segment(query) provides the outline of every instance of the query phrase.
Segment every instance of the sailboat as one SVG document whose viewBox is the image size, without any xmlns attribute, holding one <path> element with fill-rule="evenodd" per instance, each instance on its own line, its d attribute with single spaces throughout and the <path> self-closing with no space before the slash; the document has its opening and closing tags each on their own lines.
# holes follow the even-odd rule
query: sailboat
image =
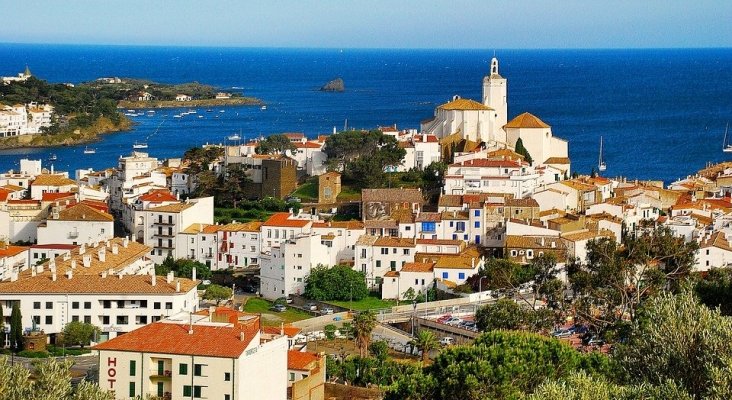
<svg viewBox="0 0 732 400">
<path fill-rule="evenodd" d="M 725 132 L 723 144 L 723 152 L 732 152 L 732 144 L 728 143 L 727 141 L 727 137 L 729 125 L 729 122 L 726 127 Z"/>
<path fill-rule="evenodd" d="M 600 149 L 599 153 L 598 170 L 601 171 L 605 171 L 607 168 L 602 156 L 603 145 L 602 136 L 600 138 Z"/>
<path fill-rule="evenodd" d="M 93 148 L 87 147 L 86 146 L 83 152 L 85 154 L 95 154 L 96 152 L 97 151 Z"/>
<path fill-rule="evenodd" d="M 148 148 L 148 144 L 145 142 L 138 142 L 136 141 L 133 145 L 133 149 L 144 149 Z"/>
</svg>

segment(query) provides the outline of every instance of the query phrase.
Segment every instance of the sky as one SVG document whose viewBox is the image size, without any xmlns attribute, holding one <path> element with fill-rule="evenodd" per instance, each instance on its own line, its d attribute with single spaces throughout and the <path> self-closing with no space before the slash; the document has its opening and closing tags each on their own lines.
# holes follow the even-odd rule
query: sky
<svg viewBox="0 0 732 400">
<path fill-rule="evenodd" d="M 732 0 L 511 0 L 375 0 L 365 1 L 343 0 L 226 0 L 216 1 L 194 0 L 56 0 L 0 0 L 0 42 L 13 43 L 207 46 L 325 48 L 635 48 L 732 47 Z"/>
</svg>

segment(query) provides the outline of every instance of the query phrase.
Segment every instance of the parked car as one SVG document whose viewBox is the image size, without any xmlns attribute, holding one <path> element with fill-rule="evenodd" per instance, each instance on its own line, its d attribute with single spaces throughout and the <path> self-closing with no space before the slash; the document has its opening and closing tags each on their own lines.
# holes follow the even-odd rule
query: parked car
<svg viewBox="0 0 732 400">
<path fill-rule="evenodd" d="M 274 304 L 271 309 L 274 311 L 279 312 L 283 312 L 287 310 L 287 308 L 285 305 L 281 304 Z"/>
<path fill-rule="evenodd" d="M 330 307 L 325 307 L 321 310 L 322 314 L 332 314 L 334 313 L 334 309 Z"/>
<path fill-rule="evenodd" d="M 454 317 L 444 323 L 452 326 L 457 325 L 462 322 L 462 319 L 455 317 Z"/>
<path fill-rule="evenodd" d="M 294 299 L 290 296 L 287 296 L 285 300 L 287 304 L 292 304 L 293 300 Z"/>
<path fill-rule="evenodd" d="M 318 309 L 317 304 L 312 302 L 311 302 L 304 304 L 304 307 L 306 310 L 315 311 Z"/>
<path fill-rule="evenodd" d="M 448 346 L 453 344 L 454 343 L 454 339 L 451 337 L 447 336 L 440 339 L 440 344 L 443 346 Z"/>
<path fill-rule="evenodd" d="M 572 336 L 573 333 L 574 332 L 568 329 L 560 329 L 553 332 L 552 331 L 552 336 L 557 337 L 555 338 L 560 338 Z"/>
</svg>

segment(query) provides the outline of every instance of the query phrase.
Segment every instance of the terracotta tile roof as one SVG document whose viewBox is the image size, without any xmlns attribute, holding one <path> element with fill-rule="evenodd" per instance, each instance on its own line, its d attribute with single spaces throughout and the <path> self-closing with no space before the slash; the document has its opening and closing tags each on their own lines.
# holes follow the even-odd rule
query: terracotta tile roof
<svg viewBox="0 0 732 400">
<path fill-rule="evenodd" d="M 287 337 L 292 338 L 299 334 L 303 330 L 294 326 L 286 325 L 281 329 Z M 261 330 L 265 333 L 270 334 L 279 335 L 281 331 L 280 326 L 262 326 Z"/>
<path fill-rule="evenodd" d="M 441 220 L 441 213 L 437 212 L 422 212 L 415 218 L 415 222 L 440 222 Z"/>
<path fill-rule="evenodd" d="M 298 148 L 303 148 L 320 149 L 322 148 L 322 144 L 315 143 L 311 142 L 307 142 L 303 143 L 299 142 L 300 143 L 295 143 L 295 147 Z"/>
<path fill-rule="evenodd" d="M 355 245 L 372 246 L 379 238 L 378 236 L 366 235 L 361 235 L 358 239 Z"/>
<path fill-rule="evenodd" d="M 519 154 L 512 150 L 506 148 L 502 148 L 502 149 L 495 150 L 487 153 L 488 158 L 499 157 L 507 157 L 510 159 L 517 159 L 524 160 L 525 158 L 523 155 Z"/>
<path fill-rule="evenodd" d="M 259 221 L 253 221 L 246 223 L 232 223 L 224 225 L 212 225 L 205 228 L 204 232 L 208 233 L 213 230 L 214 231 L 239 232 L 259 232 L 263 222 Z"/>
<path fill-rule="evenodd" d="M 98 210 L 83 203 L 79 203 L 63 210 L 59 214 L 58 220 L 63 221 L 87 221 L 104 222 L 115 221 L 112 215 Z"/>
<path fill-rule="evenodd" d="M 502 168 L 506 167 L 517 168 L 521 168 L 521 163 L 511 160 L 503 160 L 481 159 L 472 159 L 459 163 L 451 164 L 450 167 L 487 167 Z"/>
<path fill-rule="evenodd" d="M 563 185 L 579 191 L 589 191 L 594 190 L 597 188 L 593 185 L 591 185 L 580 182 L 576 180 L 566 180 L 561 182 Z"/>
<path fill-rule="evenodd" d="M 148 208 L 148 211 L 159 212 L 175 213 L 179 213 L 189 208 L 194 206 L 195 203 L 191 203 L 181 202 L 182 203 L 177 203 L 160 206 L 158 207 Z"/>
<path fill-rule="evenodd" d="M 35 180 L 32 183 L 33 186 L 37 185 L 40 186 L 59 186 L 76 185 L 76 182 L 62 175 L 56 174 L 42 174 L 37 176 Z"/>
<path fill-rule="evenodd" d="M 384 276 L 387 277 L 399 277 L 399 272 L 397 271 L 387 271 Z"/>
<path fill-rule="evenodd" d="M 156 189 L 149 192 L 139 197 L 138 199 L 143 202 L 159 203 L 166 202 L 175 202 L 179 200 L 169 190 L 165 189 Z"/>
<path fill-rule="evenodd" d="M 526 198 L 524 199 L 506 199 L 505 202 L 505 206 L 510 207 L 539 207 L 538 203 L 535 199 L 531 198 Z"/>
<path fill-rule="evenodd" d="M 430 134 L 424 136 L 420 134 L 418 134 L 413 137 L 414 142 L 421 143 L 437 143 L 439 142 L 438 138 L 434 135 Z"/>
<path fill-rule="evenodd" d="M 333 228 L 344 228 L 350 230 L 360 230 L 364 229 L 364 223 L 360 221 L 354 220 L 348 221 L 333 221 L 329 222 L 329 226 Z"/>
<path fill-rule="evenodd" d="M 574 242 L 578 241 L 595 239 L 599 239 L 604 237 L 609 238 L 615 238 L 614 234 L 610 231 L 606 230 L 602 230 L 598 232 L 590 231 L 586 231 L 572 232 L 564 234 L 561 237 L 566 240 Z"/>
<path fill-rule="evenodd" d="M 400 203 L 416 203 L 423 204 L 424 202 L 421 190 L 417 189 L 410 189 L 393 188 L 389 189 L 362 189 L 362 202 L 377 202 Z"/>
<path fill-rule="evenodd" d="M 192 333 L 190 333 L 188 324 L 179 324 L 164 322 L 157 322 L 137 329 L 95 346 L 94 350 L 104 350 L 154 353 L 204 356 L 230 358 L 239 358 L 252 340 L 256 337 L 256 333 L 233 324 L 199 325 L 193 325 Z M 244 332 L 244 340 L 239 336 Z"/>
<path fill-rule="evenodd" d="M 415 219 L 415 214 L 409 209 L 399 209 L 391 212 L 390 218 L 400 224 L 409 224 L 414 223 Z"/>
<path fill-rule="evenodd" d="M 526 112 L 519 115 L 506 124 L 503 128 L 550 128 L 550 126 L 537 117 L 530 113 Z"/>
<path fill-rule="evenodd" d="M 466 211 L 446 211 L 442 212 L 442 219 L 445 220 L 468 220 L 469 218 L 469 213 Z"/>
<path fill-rule="evenodd" d="M 390 219 L 384 220 L 367 220 L 364 224 L 365 229 L 372 228 L 386 228 L 391 229 L 399 227 L 397 221 Z"/>
<path fill-rule="evenodd" d="M 305 137 L 304 133 L 298 132 L 294 132 L 292 133 L 284 133 L 283 135 L 289 138 L 290 139 L 301 139 Z"/>
<path fill-rule="evenodd" d="M 5 257 L 14 256 L 24 252 L 28 250 L 30 248 L 28 247 L 7 245 L 9 246 L 0 247 L 0 257 Z"/>
<path fill-rule="evenodd" d="M 10 191 L 2 189 L 0 189 L 0 201 L 6 201 L 8 197 L 11 193 Z"/>
<path fill-rule="evenodd" d="M 441 279 L 438 278 L 437 280 L 443 283 L 446 287 L 451 288 L 456 288 L 457 286 L 457 284 L 451 280 Z"/>
<path fill-rule="evenodd" d="M 184 229 L 179 233 L 184 234 L 195 234 L 203 232 L 208 233 L 215 233 L 215 229 L 216 225 L 205 224 L 199 223 L 194 223 Z M 212 227 L 214 227 L 213 232 L 204 232 L 208 229 Z"/>
<path fill-rule="evenodd" d="M 388 247 L 415 247 L 415 243 L 414 239 L 407 238 L 387 237 L 380 237 L 374 242 L 373 246 Z"/>
<path fill-rule="evenodd" d="M 103 212 L 108 213 L 109 208 L 106 202 L 86 199 L 87 200 L 83 200 L 78 204 L 83 204 Z"/>
<path fill-rule="evenodd" d="M 400 272 L 411 272 L 418 273 L 431 272 L 433 271 L 434 263 L 426 263 L 413 262 L 409 263 L 405 263 L 401 268 Z"/>
<path fill-rule="evenodd" d="M 75 249 L 79 247 L 78 245 L 64 244 L 41 244 L 39 245 L 33 245 L 29 248 L 34 249 L 54 249 L 67 250 L 71 250 Z"/>
<path fill-rule="evenodd" d="M 437 108 L 445 110 L 492 110 L 494 109 L 483 104 L 473 100 L 469 99 L 458 98 L 454 100 L 444 104 L 438 106 Z"/>
<path fill-rule="evenodd" d="M 544 164 L 560 164 L 564 165 L 572 163 L 568 157 L 549 157 L 551 158 L 547 158 L 544 162 Z"/>
<path fill-rule="evenodd" d="M 542 249 L 553 249 L 562 250 L 566 248 L 566 247 L 559 237 L 547 236 L 529 236 L 507 235 L 506 238 L 506 247 L 509 248 Z M 556 247 L 551 247 L 553 242 Z"/>
<path fill-rule="evenodd" d="M 718 231 L 711 235 L 708 239 L 703 240 L 700 244 L 700 248 L 716 247 L 724 250 L 732 252 L 732 247 L 729 242 L 726 238 L 724 232 Z"/>
<path fill-rule="evenodd" d="M 8 185 L 3 185 L 2 188 L 6 189 L 12 192 L 15 192 L 27 190 L 24 187 L 10 184 L 6 184 Z"/>
<path fill-rule="evenodd" d="M 451 245 L 462 246 L 465 242 L 461 240 L 441 239 L 416 239 L 416 244 L 431 245 Z"/>
<path fill-rule="evenodd" d="M 77 193 L 68 192 L 56 193 L 44 192 L 46 193 L 42 193 L 42 199 L 40 199 L 44 202 L 49 202 L 57 200 L 64 198 L 71 197 L 75 198 L 76 194 Z"/>
<path fill-rule="evenodd" d="M 287 212 L 279 212 L 274 214 L 262 224 L 262 226 L 285 227 L 295 227 L 302 228 L 306 226 L 311 223 L 311 221 L 302 219 L 291 218 L 291 214 Z"/>
</svg>

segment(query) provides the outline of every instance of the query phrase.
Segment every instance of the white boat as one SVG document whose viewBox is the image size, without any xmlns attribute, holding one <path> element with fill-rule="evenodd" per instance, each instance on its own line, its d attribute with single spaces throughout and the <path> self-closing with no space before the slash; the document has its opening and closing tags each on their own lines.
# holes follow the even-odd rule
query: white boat
<svg viewBox="0 0 732 400">
<path fill-rule="evenodd" d="M 602 155 L 603 146 L 602 135 L 600 138 L 600 148 L 598 166 L 598 170 L 600 171 L 604 171 L 608 168 L 607 167 L 605 163 L 603 160 Z"/>
<path fill-rule="evenodd" d="M 262 107 L 261 105 L 261 110 L 266 110 L 267 108 L 266 104 L 265 106 L 264 104 Z"/>
<path fill-rule="evenodd" d="M 84 151 L 82 152 L 85 154 L 95 154 L 96 152 L 97 151 L 93 148 L 85 147 Z"/>
<path fill-rule="evenodd" d="M 135 110 L 131 109 L 128 109 L 127 112 L 130 113 L 135 113 Z"/>
<path fill-rule="evenodd" d="M 53 153 L 49 155 L 48 160 L 49 161 L 56 161 L 57 159 L 57 158 L 56 154 Z"/>
<path fill-rule="evenodd" d="M 198 118 L 204 118 L 204 116 L 202 115 L 198 115 Z"/>
<path fill-rule="evenodd" d="M 728 134 L 729 122 L 726 127 L 725 132 L 723 144 L 723 152 L 732 152 L 732 144 L 728 143 L 727 140 L 727 136 Z"/>
<path fill-rule="evenodd" d="M 224 110 L 219 110 L 220 113 L 224 113 L 226 111 Z"/>
<path fill-rule="evenodd" d="M 186 112 L 189 114 L 196 114 L 197 112 L 198 111 L 194 109 L 190 109 Z"/>
<path fill-rule="evenodd" d="M 180 118 L 183 116 L 179 114 L 176 114 L 172 117 L 176 118 Z"/>
<path fill-rule="evenodd" d="M 233 141 L 239 141 L 241 139 L 240 135 L 236 134 L 230 136 L 228 136 L 228 140 Z"/>
<path fill-rule="evenodd" d="M 146 149 L 148 148 L 148 144 L 145 142 L 135 142 L 133 145 L 133 149 Z"/>
</svg>

